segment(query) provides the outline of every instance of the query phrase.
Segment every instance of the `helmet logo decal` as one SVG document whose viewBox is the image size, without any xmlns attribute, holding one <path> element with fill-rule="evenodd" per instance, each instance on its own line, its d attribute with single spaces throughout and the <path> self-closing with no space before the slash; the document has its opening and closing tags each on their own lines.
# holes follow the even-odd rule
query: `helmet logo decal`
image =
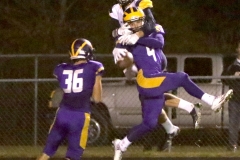
<svg viewBox="0 0 240 160">
<path fill-rule="evenodd" d="M 127 9 L 124 13 L 123 18 L 124 22 L 130 22 L 138 20 L 143 20 L 145 17 L 145 15 L 143 11 L 139 8 L 133 7 L 131 7 Z"/>
<path fill-rule="evenodd" d="M 70 46 L 69 55 L 70 53 L 70 59 L 85 59 L 87 60 L 92 59 L 94 48 L 92 46 L 91 42 L 86 39 L 82 38 L 81 38 L 74 40 Z"/>
<path fill-rule="evenodd" d="M 72 44 L 71 48 L 72 52 L 70 52 L 74 55 L 71 56 L 76 56 L 80 53 L 81 53 L 82 48 L 88 43 L 86 42 L 84 42 L 78 49 L 74 54 L 74 46 L 74 45 L 77 40 L 75 40 Z"/>
</svg>

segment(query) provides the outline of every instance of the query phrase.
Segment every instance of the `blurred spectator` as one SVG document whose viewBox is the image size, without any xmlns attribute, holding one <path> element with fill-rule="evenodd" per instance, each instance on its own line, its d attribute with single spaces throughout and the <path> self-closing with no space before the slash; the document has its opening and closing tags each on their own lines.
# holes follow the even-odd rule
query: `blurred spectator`
<svg viewBox="0 0 240 160">
<path fill-rule="evenodd" d="M 229 113 L 229 132 L 228 147 L 227 145 L 228 150 L 236 152 L 234 151 L 236 151 L 238 147 L 238 143 L 240 119 L 240 79 L 222 79 L 223 83 L 229 86 L 230 89 L 233 89 L 233 95 L 231 99 L 229 101 L 229 109 L 228 107 Z M 233 63 L 224 70 L 222 74 L 224 76 L 228 75 L 233 76 L 240 77 L 240 41 L 238 41 L 236 50 L 237 54 L 236 53 L 236 58 Z"/>
</svg>

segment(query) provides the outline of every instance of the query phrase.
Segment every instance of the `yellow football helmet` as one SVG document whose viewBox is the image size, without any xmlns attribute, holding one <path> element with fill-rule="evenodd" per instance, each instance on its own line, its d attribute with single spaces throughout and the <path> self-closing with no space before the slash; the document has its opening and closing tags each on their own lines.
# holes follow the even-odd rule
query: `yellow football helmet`
<svg viewBox="0 0 240 160">
<path fill-rule="evenodd" d="M 142 10 L 142 9 L 134 7 L 131 7 L 127 9 L 124 13 L 123 17 L 124 23 L 128 23 L 131 28 L 131 29 L 133 32 L 137 32 L 142 29 L 143 25 L 144 25 L 145 15 L 143 11 Z M 131 26 L 137 21 L 138 24 L 134 26 Z"/>
<path fill-rule="evenodd" d="M 134 7 L 132 7 L 128 8 L 125 12 L 124 10 L 123 19 L 125 23 L 132 22 L 139 20 L 144 20 L 145 16 L 144 11 L 143 13 L 142 9 Z"/>
</svg>

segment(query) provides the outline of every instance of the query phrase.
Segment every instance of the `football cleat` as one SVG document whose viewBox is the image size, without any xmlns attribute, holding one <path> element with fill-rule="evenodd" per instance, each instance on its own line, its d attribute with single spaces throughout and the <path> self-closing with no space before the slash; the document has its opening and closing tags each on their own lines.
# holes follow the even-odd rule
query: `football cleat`
<svg viewBox="0 0 240 160">
<path fill-rule="evenodd" d="M 201 103 L 196 103 L 195 105 L 194 103 L 194 108 L 193 109 L 190 113 L 190 114 L 192 117 L 193 121 L 193 125 L 195 129 L 198 129 L 200 126 L 201 116 L 201 112 L 196 110 L 196 108 L 201 109 L 202 105 Z"/>
<path fill-rule="evenodd" d="M 196 103 L 195 102 L 194 107 L 200 109 L 202 108 L 202 104 L 200 103 Z"/>
<path fill-rule="evenodd" d="M 233 90 L 231 89 L 229 90 L 224 94 L 220 96 L 217 96 L 214 100 L 212 105 L 211 108 L 213 111 L 218 112 L 222 109 L 222 104 L 226 102 L 230 99 L 233 94 Z"/>
<path fill-rule="evenodd" d="M 180 132 L 180 128 L 176 126 L 174 126 L 174 131 L 172 133 L 168 134 L 165 135 L 165 140 L 164 144 L 160 147 L 159 146 L 158 151 L 164 151 L 168 150 L 166 151 L 171 152 L 172 144 L 172 139 L 177 136 Z"/>
<path fill-rule="evenodd" d="M 120 139 L 116 139 L 113 141 L 112 142 L 114 149 L 114 160 L 121 160 L 122 158 L 122 152 L 120 148 L 120 144 L 121 140 Z"/>
</svg>

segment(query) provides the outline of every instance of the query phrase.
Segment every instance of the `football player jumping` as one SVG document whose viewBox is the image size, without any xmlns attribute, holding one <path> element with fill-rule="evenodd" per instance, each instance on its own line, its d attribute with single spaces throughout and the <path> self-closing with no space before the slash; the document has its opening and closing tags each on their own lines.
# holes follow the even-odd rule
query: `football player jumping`
<svg viewBox="0 0 240 160">
<path fill-rule="evenodd" d="M 114 160 L 120 160 L 123 152 L 126 151 L 129 145 L 137 140 L 147 133 L 151 132 L 157 125 L 158 121 L 158 117 L 162 110 L 164 103 L 164 93 L 170 90 L 176 89 L 179 87 L 183 87 L 188 93 L 190 95 L 208 104 L 211 109 L 216 112 L 220 110 L 223 104 L 230 98 L 233 93 L 232 89 L 228 90 L 225 94 L 218 96 L 214 96 L 206 93 L 197 86 L 189 77 L 185 72 L 180 72 L 172 73 L 164 72 L 164 67 L 163 63 L 166 64 L 163 51 L 164 42 L 164 38 L 160 28 L 156 23 L 156 30 L 148 36 L 143 37 L 139 38 L 139 39 L 135 45 L 123 45 L 124 41 L 118 41 L 116 47 L 120 48 L 124 47 L 128 51 L 132 53 L 134 61 L 137 67 L 138 71 L 136 80 L 137 84 L 137 88 L 139 93 L 142 107 L 143 114 L 143 118 L 142 122 L 138 125 L 133 127 L 129 132 L 122 140 L 116 138 L 113 142 L 115 151 L 114 156 Z M 143 11 L 139 8 L 131 7 L 124 11 L 124 17 L 123 15 L 124 22 L 128 23 L 134 33 L 143 27 L 145 15 Z"/>
<path fill-rule="evenodd" d="M 117 0 L 118 2 L 117 4 L 113 5 L 109 13 L 112 20 L 113 26 L 112 36 L 116 39 L 120 36 L 119 40 L 127 44 L 135 44 L 137 40 L 141 37 L 146 36 L 150 34 L 155 31 L 155 26 L 156 22 L 152 13 L 151 9 L 153 5 L 151 0 Z M 200 103 L 194 104 L 169 93 L 165 93 L 165 106 L 170 107 L 179 108 L 184 110 L 188 112 L 192 117 L 193 121 L 193 125 L 195 128 L 199 128 L 201 113 L 196 111 L 195 107 L 200 108 L 201 104 Z M 144 23 L 143 27 L 136 32 L 133 33 L 128 24 L 123 22 L 123 14 L 125 10 L 130 7 L 138 7 L 142 9 L 145 15 Z M 167 133 L 166 137 L 165 142 L 158 150 L 164 150 L 168 148 L 172 138 L 176 136 L 180 131 L 179 127 L 173 125 L 166 114 L 163 109 L 159 119 L 161 124 Z M 125 67 L 124 72 L 127 78 L 130 79 L 137 74 L 137 70 L 135 64 L 130 64 L 132 65 L 122 63 L 127 52 L 125 48 L 118 48 L 114 47 L 113 54 L 115 63 L 123 68 Z M 159 24 L 159 30 L 164 34 L 163 28 Z M 166 68 L 166 64 L 162 64 L 165 65 Z"/>
</svg>

